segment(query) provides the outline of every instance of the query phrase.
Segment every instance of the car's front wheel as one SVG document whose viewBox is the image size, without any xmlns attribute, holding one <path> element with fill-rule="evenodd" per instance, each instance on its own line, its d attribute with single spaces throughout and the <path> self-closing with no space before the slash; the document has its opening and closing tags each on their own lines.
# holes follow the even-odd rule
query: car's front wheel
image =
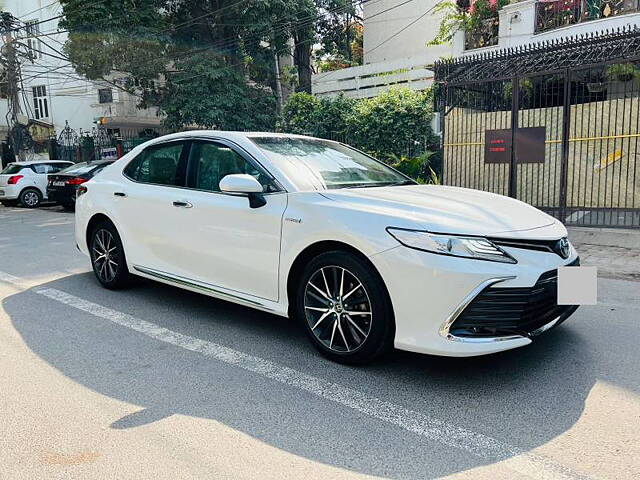
<svg viewBox="0 0 640 480">
<path fill-rule="evenodd" d="M 381 279 L 371 266 L 354 254 L 342 251 L 335 251 L 320 254 L 310 262 L 305 269 L 298 287 L 296 302 L 296 313 L 298 318 L 302 320 L 311 341 L 320 352 L 334 361 L 353 364 L 369 362 L 388 350 L 392 346 L 394 329 L 393 310 L 385 287 Z"/>
<path fill-rule="evenodd" d="M 26 188 L 20 193 L 19 200 L 21 206 L 28 208 L 36 208 L 40 205 L 42 201 L 42 197 L 41 193 L 37 190 L 33 188 Z"/>
<path fill-rule="evenodd" d="M 89 244 L 92 267 L 95 275 L 100 284 L 108 289 L 118 289 L 126 287 L 129 283 L 130 275 L 126 263 L 126 258 L 120 237 L 115 227 L 109 222 L 104 221 L 98 224 L 94 227 L 90 236 L 90 240 Z"/>
</svg>

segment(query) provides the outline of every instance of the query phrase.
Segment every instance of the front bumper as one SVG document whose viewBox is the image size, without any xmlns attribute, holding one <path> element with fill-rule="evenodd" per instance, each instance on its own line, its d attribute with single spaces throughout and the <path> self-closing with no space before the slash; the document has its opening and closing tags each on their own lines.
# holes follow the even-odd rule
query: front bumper
<svg viewBox="0 0 640 480">
<path fill-rule="evenodd" d="M 479 295 L 488 293 L 519 294 L 529 290 L 535 292 L 540 289 L 538 283 L 543 274 L 551 275 L 558 267 L 570 264 L 577 260 L 577 254 L 572 246 L 570 257 L 565 260 L 556 254 L 518 248 L 504 248 L 518 261 L 517 265 L 437 255 L 400 246 L 370 257 L 384 279 L 393 304 L 396 324 L 395 348 L 422 353 L 449 356 L 471 356 L 493 353 L 529 344 L 534 336 L 558 324 L 573 312 L 575 308 L 546 309 L 543 315 L 537 316 L 534 308 L 527 310 L 524 318 L 529 322 L 521 329 L 513 329 L 514 312 L 509 305 L 498 306 L 494 313 L 489 312 L 485 321 L 487 327 L 479 332 L 463 330 L 469 327 L 482 305 L 475 302 Z M 552 300 L 546 295 L 542 303 L 556 302 L 555 293 Z M 455 322 L 461 319 L 466 320 L 466 324 Z M 501 319 L 505 328 L 499 328 Z"/>
</svg>

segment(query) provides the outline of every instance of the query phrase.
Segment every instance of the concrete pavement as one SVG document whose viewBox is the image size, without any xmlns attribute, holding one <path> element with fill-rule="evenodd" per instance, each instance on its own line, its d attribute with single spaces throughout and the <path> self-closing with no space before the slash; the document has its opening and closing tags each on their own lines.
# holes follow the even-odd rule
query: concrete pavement
<svg viewBox="0 0 640 480">
<path fill-rule="evenodd" d="M 640 229 L 619 229 L 575 227 L 569 229 L 569 237 L 580 253 L 582 264 L 596 266 L 601 277 L 623 279 L 640 281 Z"/>
<path fill-rule="evenodd" d="M 87 260 L 75 251 L 72 238 L 72 215 L 51 210 L 0 209 L 0 412 L 4 432 L 0 437 L 0 478 L 368 478 L 613 478 L 640 478 L 640 400 L 639 345 L 640 283 L 601 278 L 598 307 L 583 307 L 564 325 L 526 348 L 482 358 L 450 359 L 396 352 L 370 367 L 354 368 L 326 362 L 309 347 L 300 327 L 287 320 L 151 282 L 142 282 L 123 292 L 101 290 L 92 277 Z"/>
</svg>

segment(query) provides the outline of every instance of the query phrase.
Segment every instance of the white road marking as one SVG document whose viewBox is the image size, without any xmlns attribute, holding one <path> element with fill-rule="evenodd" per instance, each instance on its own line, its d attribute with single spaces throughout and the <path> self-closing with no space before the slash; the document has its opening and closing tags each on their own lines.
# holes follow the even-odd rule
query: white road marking
<svg viewBox="0 0 640 480">
<path fill-rule="evenodd" d="M 14 276 L 4 272 L 0 271 L 0 280 L 18 287 L 23 287 L 22 282 L 20 278 Z"/>
<path fill-rule="evenodd" d="M 124 313 L 52 288 L 41 288 L 33 291 L 48 298 L 135 331 L 157 340 L 201 354 L 307 392 L 447 446 L 465 451 L 486 460 L 500 461 L 503 465 L 527 477 L 545 480 L 558 479 L 585 479 L 590 478 L 547 458 L 526 451 L 493 438 L 383 400 L 347 387 L 336 384 L 259 357 L 254 356 L 211 342 L 179 333 Z M 0 280 L 22 286 L 19 278 L 0 272 Z"/>
</svg>

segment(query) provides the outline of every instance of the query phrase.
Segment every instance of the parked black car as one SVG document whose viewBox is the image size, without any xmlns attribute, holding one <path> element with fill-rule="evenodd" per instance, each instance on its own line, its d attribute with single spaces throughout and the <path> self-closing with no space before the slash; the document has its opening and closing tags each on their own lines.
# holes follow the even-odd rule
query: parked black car
<svg viewBox="0 0 640 480">
<path fill-rule="evenodd" d="M 78 186 L 88 181 L 107 166 L 115 162 L 112 161 L 96 161 L 88 163 L 86 162 L 75 164 L 55 174 L 49 175 L 48 181 L 47 192 L 48 199 L 53 202 L 57 203 L 68 209 L 72 209 L 75 207 L 76 193 Z"/>
</svg>

